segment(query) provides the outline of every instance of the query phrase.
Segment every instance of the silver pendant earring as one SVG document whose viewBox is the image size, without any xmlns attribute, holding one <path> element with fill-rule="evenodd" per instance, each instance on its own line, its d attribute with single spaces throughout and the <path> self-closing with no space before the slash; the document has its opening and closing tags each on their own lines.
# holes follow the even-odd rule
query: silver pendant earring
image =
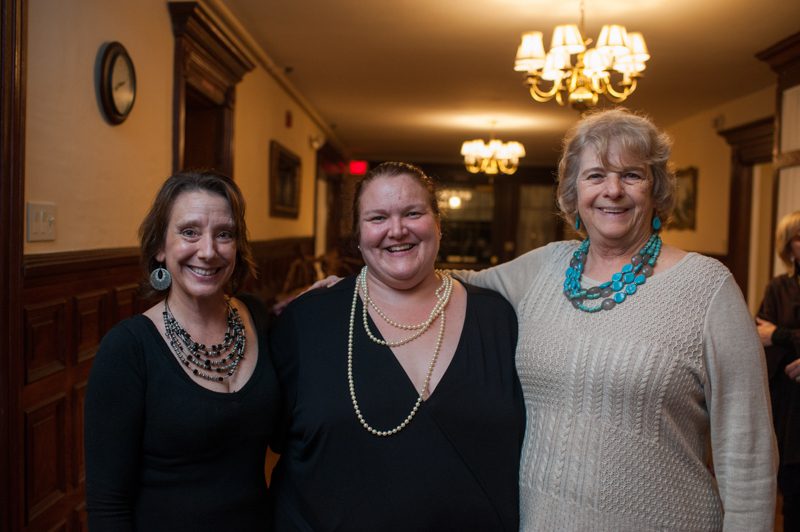
<svg viewBox="0 0 800 532">
<path fill-rule="evenodd" d="M 153 270 L 150 276 L 150 283 L 153 288 L 158 291 L 163 291 L 170 287 L 172 280 L 171 275 L 167 269 L 162 266 L 160 266 Z"/>
</svg>

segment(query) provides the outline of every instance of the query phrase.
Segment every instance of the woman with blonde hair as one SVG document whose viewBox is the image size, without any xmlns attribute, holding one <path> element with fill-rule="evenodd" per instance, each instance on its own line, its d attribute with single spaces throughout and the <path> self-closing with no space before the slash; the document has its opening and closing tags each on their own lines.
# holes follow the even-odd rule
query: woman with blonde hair
<svg viewBox="0 0 800 532">
<path fill-rule="evenodd" d="M 775 249 L 787 269 L 787 273 L 775 277 L 768 286 L 756 319 L 760 338 L 765 348 L 772 402 L 774 426 L 780 453 L 780 465 L 778 475 L 778 483 L 783 495 L 784 530 L 800 530 L 800 357 L 800 273 L 800 210 L 782 217 L 776 232 Z"/>
<path fill-rule="evenodd" d="M 520 524 L 522 530 L 727 530 L 772 531 L 775 494 L 775 449 L 762 348 L 743 297 L 730 272 L 716 260 L 664 244 L 659 235 L 673 208 L 675 184 L 669 165 L 671 140 L 648 119 L 620 108 L 592 113 L 582 118 L 566 136 L 558 173 L 558 204 L 564 217 L 587 237 L 582 241 L 558 241 L 481 272 L 455 272 L 467 282 L 498 291 L 514 305 L 519 325 L 516 363 L 527 406 L 527 423 L 520 468 Z M 709 448 L 713 457 L 714 472 L 708 471 Z"/>
</svg>

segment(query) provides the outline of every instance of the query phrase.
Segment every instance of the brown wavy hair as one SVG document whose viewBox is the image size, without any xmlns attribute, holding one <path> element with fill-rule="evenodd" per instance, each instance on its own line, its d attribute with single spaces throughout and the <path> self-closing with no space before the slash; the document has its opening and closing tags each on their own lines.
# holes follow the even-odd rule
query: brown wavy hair
<svg viewBox="0 0 800 532">
<path fill-rule="evenodd" d="M 240 289 L 248 277 L 257 275 L 256 267 L 248 237 L 248 233 L 245 218 L 245 201 L 240 189 L 233 180 L 226 176 L 209 170 L 197 170 L 177 173 L 168 178 L 161 187 L 150 209 L 141 224 L 139 230 L 141 264 L 145 278 L 142 284 L 145 297 L 151 297 L 159 293 L 149 283 L 150 273 L 161 264 L 155 257 L 164 249 L 167 230 L 173 206 L 176 200 L 183 192 L 204 191 L 218 195 L 226 199 L 230 207 L 235 227 L 236 261 L 228 287 L 229 293 L 235 293 Z"/>
</svg>

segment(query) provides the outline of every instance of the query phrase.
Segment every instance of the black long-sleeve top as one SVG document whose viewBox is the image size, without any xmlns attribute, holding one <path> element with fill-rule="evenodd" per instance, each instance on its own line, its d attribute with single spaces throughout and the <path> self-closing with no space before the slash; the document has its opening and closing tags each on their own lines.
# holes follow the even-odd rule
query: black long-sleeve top
<svg viewBox="0 0 800 532">
<path fill-rule="evenodd" d="M 92 532 L 118 531 L 216 531 L 268 531 L 271 519 L 270 504 L 264 473 L 264 465 L 268 442 L 274 437 L 274 426 L 279 407 L 278 385 L 268 350 L 265 327 L 266 310 L 254 298 L 239 297 L 247 305 L 257 329 L 258 358 L 254 372 L 242 389 L 234 393 L 219 393 L 204 388 L 192 381 L 179 364 L 153 323 L 146 316 L 138 315 L 118 323 L 104 338 L 92 367 L 85 404 L 86 490 L 89 527 Z"/>
</svg>

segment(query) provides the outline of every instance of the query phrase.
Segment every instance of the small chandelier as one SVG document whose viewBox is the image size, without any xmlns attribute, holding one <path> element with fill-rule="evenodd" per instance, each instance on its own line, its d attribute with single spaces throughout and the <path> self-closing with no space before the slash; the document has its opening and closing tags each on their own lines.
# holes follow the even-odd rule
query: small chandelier
<svg viewBox="0 0 800 532">
<path fill-rule="evenodd" d="M 623 25 L 603 25 L 594 48 L 587 48 L 592 41 L 583 39 L 584 13 L 584 4 L 581 0 L 580 9 L 581 15 L 580 30 L 575 24 L 559 25 L 554 28 L 549 52 L 545 54 L 542 33 L 538 31 L 524 33 L 517 52 L 514 71 L 525 72 L 525 83 L 529 87 L 532 98 L 538 102 L 547 102 L 554 98 L 562 106 L 568 102 L 576 110 L 584 110 L 597 104 L 601 94 L 614 103 L 621 103 L 637 88 L 637 80 L 646 67 L 645 63 L 650 57 L 642 34 L 638 32 L 627 32 Z"/>
<path fill-rule="evenodd" d="M 516 141 L 504 142 L 493 138 L 487 143 L 480 139 L 470 140 L 463 142 L 460 153 L 464 158 L 465 167 L 471 173 L 477 173 L 482 172 L 488 175 L 495 175 L 499 173 L 510 175 L 516 173 L 519 163 L 519 159 L 525 156 L 525 150 L 522 144 Z"/>
</svg>

